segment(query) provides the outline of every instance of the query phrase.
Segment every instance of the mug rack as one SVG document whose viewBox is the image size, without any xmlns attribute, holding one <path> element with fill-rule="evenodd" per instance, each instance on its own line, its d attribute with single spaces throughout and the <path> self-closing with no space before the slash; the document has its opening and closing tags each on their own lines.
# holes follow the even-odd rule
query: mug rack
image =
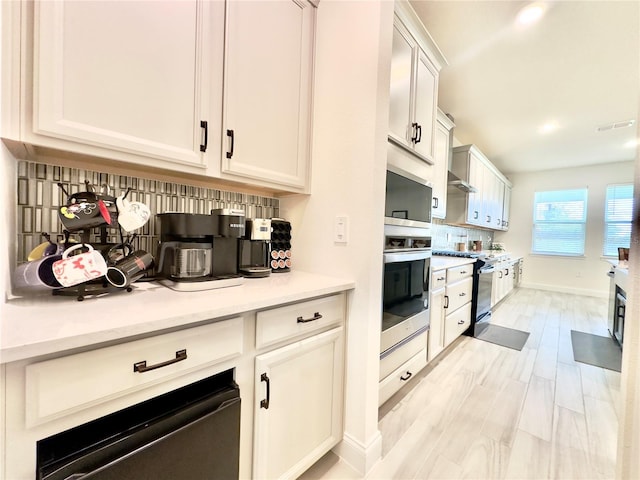
<svg viewBox="0 0 640 480">
<path fill-rule="evenodd" d="M 83 301 L 86 296 L 97 296 L 124 290 L 128 292 L 132 292 L 132 287 L 128 286 L 123 288 L 115 287 L 108 282 L 104 276 L 97 279 L 70 287 L 66 287 L 52 290 L 52 295 L 61 296 L 76 296 L 78 301 Z M 118 234 L 119 244 L 122 249 L 122 255 L 125 256 L 127 246 L 132 249 L 131 245 L 138 234 L 124 236 L 122 227 L 117 222 L 118 213 L 118 208 L 114 197 L 108 195 L 108 187 L 105 183 L 101 186 L 104 190 L 98 195 L 95 191 L 94 186 L 87 180 L 85 180 L 86 191 L 94 194 L 101 199 L 115 208 L 115 217 L 111 217 L 111 224 L 115 221 Z M 70 237 L 72 233 L 80 235 L 80 241 L 83 245 L 90 244 L 91 229 L 99 228 L 100 244 L 107 244 L 107 225 L 100 225 L 74 230 L 62 230 L 65 236 L 64 247 L 65 251 L 70 245 Z M 67 204 L 69 198 L 74 197 L 65 190 L 63 182 L 56 184 L 67 197 Z M 127 197 L 132 188 L 127 188 L 123 196 L 123 200 Z"/>
</svg>

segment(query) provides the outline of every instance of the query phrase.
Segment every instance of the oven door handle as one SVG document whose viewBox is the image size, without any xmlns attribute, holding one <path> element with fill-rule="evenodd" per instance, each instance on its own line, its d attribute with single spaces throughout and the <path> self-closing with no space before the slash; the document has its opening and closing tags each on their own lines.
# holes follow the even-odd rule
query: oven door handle
<svg viewBox="0 0 640 480">
<path fill-rule="evenodd" d="M 427 251 L 408 252 L 388 253 L 384 253 L 383 257 L 385 264 L 390 263 L 395 263 L 427 259 L 432 257 L 431 249 Z"/>
</svg>

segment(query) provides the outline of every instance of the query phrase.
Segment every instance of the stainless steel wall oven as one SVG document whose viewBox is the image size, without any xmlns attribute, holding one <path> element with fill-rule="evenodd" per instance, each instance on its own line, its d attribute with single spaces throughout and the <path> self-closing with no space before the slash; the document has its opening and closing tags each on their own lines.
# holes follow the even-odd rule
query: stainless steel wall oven
<svg viewBox="0 0 640 480">
<path fill-rule="evenodd" d="M 380 351 L 382 357 L 429 329 L 429 288 L 431 257 L 431 236 L 430 229 L 420 228 L 411 228 L 385 225 L 385 237 L 381 337 Z"/>
</svg>

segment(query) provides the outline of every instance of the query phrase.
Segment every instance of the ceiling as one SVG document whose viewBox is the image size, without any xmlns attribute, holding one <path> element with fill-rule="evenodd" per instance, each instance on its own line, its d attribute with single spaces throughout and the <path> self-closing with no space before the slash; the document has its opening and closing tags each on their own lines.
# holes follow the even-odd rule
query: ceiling
<svg viewBox="0 0 640 480">
<path fill-rule="evenodd" d="M 538 22 L 524 27 L 515 23 L 518 12 L 531 2 L 513 1 L 443 1 L 411 0 L 411 4 L 449 63 L 441 72 L 439 87 L 439 107 L 454 117 L 456 139 L 463 144 L 474 143 L 504 174 L 634 160 L 637 148 L 631 145 L 638 136 L 640 73 L 640 1 L 557 1 L 544 3 L 545 13 Z M 631 127 L 596 132 L 597 127 L 633 119 L 637 122 Z M 555 130 L 542 134 L 540 128 L 549 122 L 556 126 Z"/>
</svg>

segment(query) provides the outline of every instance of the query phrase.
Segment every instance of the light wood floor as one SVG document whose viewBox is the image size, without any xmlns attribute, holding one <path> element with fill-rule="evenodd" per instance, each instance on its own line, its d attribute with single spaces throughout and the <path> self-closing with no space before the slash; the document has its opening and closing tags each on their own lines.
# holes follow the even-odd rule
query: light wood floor
<svg viewBox="0 0 640 480">
<path fill-rule="evenodd" d="M 442 357 L 437 359 L 380 409 L 379 427 L 383 437 L 383 457 L 366 478 L 373 479 L 614 479 L 621 374 L 573 361 L 570 331 L 574 330 L 606 336 L 607 300 L 581 296 L 520 288 L 504 300 L 494 312 L 491 323 L 531 332 L 522 352 L 462 336 Z M 359 476 L 331 452 L 303 475 L 304 479 L 355 479 Z"/>
</svg>

